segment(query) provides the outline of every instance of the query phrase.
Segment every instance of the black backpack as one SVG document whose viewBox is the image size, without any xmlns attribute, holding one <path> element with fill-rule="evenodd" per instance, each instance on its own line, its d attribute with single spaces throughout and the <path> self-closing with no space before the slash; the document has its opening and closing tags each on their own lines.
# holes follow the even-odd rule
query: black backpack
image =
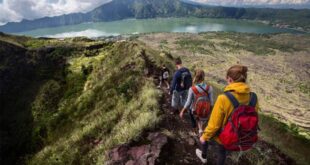
<svg viewBox="0 0 310 165">
<path fill-rule="evenodd" d="M 192 85 L 192 78 L 191 74 L 188 69 L 184 68 L 181 72 L 181 84 L 180 82 L 181 88 L 186 90 L 190 88 Z"/>
</svg>

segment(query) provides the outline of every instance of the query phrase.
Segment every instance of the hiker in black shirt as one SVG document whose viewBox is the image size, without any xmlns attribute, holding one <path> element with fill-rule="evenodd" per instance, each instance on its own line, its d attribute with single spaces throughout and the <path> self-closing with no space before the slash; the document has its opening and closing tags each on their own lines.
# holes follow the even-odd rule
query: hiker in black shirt
<svg viewBox="0 0 310 165">
<path fill-rule="evenodd" d="M 161 87 L 162 83 L 166 84 L 168 91 L 170 88 L 170 86 L 168 80 L 170 75 L 169 70 L 165 67 L 167 66 L 163 65 L 161 71 L 160 79 L 160 83 L 158 87 L 159 88 Z"/>
</svg>

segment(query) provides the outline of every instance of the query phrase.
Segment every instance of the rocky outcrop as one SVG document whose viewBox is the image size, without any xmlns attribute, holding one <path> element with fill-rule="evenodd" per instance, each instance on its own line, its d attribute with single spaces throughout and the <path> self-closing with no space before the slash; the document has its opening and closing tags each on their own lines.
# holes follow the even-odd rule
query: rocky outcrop
<svg viewBox="0 0 310 165">
<path fill-rule="evenodd" d="M 115 148 L 107 152 L 106 156 L 108 160 L 109 161 L 105 164 L 112 165 L 120 164 L 131 165 L 152 165 L 156 164 L 157 159 L 159 156 L 163 147 L 168 141 L 168 137 L 165 135 L 159 132 L 154 132 L 156 133 L 149 133 L 147 138 L 148 142 L 149 143 L 137 146 L 131 146 L 127 144 L 122 145 Z"/>
</svg>

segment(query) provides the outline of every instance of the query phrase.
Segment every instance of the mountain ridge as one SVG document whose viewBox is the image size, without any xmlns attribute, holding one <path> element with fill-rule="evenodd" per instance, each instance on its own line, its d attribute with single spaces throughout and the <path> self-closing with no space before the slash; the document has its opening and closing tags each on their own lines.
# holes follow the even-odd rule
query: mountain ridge
<svg viewBox="0 0 310 165">
<path fill-rule="evenodd" d="M 14 22 L 7 23 L 6 25 L 0 26 L 0 31 L 8 33 L 15 33 L 42 28 L 44 28 L 78 24 L 88 22 L 104 22 L 113 21 L 131 18 L 142 19 L 161 17 L 197 17 L 220 18 L 245 19 L 265 21 L 272 25 L 289 27 L 292 28 L 298 28 L 301 30 L 310 31 L 310 25 L 306 22 L 310 22 L 310 9 L 303 9 L 299 10 L 293 9 L 277 9 L 255 8 L 247 8 L 227 7 L 203 5 L 196 3 L 191 3 L 187 1 L 177 0 L 165 0 L 161 1 L 151 0 L 114 0 L 102 5 L 87 13 L 75 13 L 53 17 L 46 17 L 34 20 L 24 20 L 18 23 Z"/>
<path fill-rule="evenodd" d="M 169 33 L 141 35 L 124 40 L 120 39 L 115 41 L 95 40 L 84 38 L 67 38 L 62 40 L 8 35 L 0 32 L 0 77 L 5 77 L 0 83 L 1 127 L 0 164 L 100 164 L 109 162 L 106 152 L 117 150 L 119 145 L 140 152 L 142 148 L 149 150 L 149 142 L 146 138 L 149 132 L 158 131 L 169 139 L 159 155 L 158 160 L 163 163 L 170 164 L 198 164 L 199 160 L 195 155 L 195 148 L 199 146 L 197 135 L 193 134 L 189 120 L 182 121 L 178 117 L 169 113 L 171 100 L 165 88 L 160 89 L 156 88 L 161 65 L 165 64 L 169 70 L 174 71 L 173 59 L 181 57 L 185 65 L 192 71 L 198 68 L 207 69 L 207 81 L 213 86 L 215 96 L 221 93 L 223 78 L 226 67 L 240 62 L 249 65 L 250 71 L 248 79 L 254 92 L 258 91 L 262 108 L 272 110 L 274 106 L 265 102 L 274 100 L 276 104 L 285 102 L 301 110 L 307 110 L 307 101 L 300 100 L 298 107 L 285 98 L 288 96 L 292 99 L 310 94 L 309 86 L 303 86 L 292 88 L 291 83 L 300 83 L 309 84 L 309 79 L 306 75 L 309 61 L 306 55 L 309 51 L 310 35 L 276 34 L 266 35 L 235 33 L 214 33 L 187 34 Z M 244 153 L 239 160 L 238 152 L 230 153 L 227 159 L 228 164 L 291 164 L 309 164 L 310 160 L 308 156 L 310 141 L 298 136 L 299 127 L 295 125 L 286 125 L 274 119 L 275 115 L 268 117 L 261 113 L 260 118 L 260 136 L 263 140 L 251 151 Z M 293 116 L 308 123 L 308 119 L 301 111 Z M 273 72 L 278 77 L 267 81 L 259 81 L 265 76 L 271 77 Z M 294 74 L 298 72 L 298 77 L 293 77 L 296 82 L 290 82 L 291 77 L 284 73 Z M 275 90 L 283 92 L 271 98 L 267 92 L 276 93 Z M 208 160 L 212 165 L 215 158 L 211 152 Z M 286 111 L 285 106 L 280 109 L 282 114 L 292 111 Z M 255 84 L 260 84 L 264 87 L 261 91 Z M 277 84 L 281 83 L 275 88 L 267 84 Z M 283 58 L 279 58 L 279 52 L 283 52 Z M 238 57 L 242 57 L 243 61 L 239 61 Z M 277 107 L 275 112 L 280 112 Z M 149 155 L 147 150 L 144 155 Z M 293 66 L 292 70 L 286 70 Z M 273 64 L 277 62 L 282 65 Z"/>
</svg>

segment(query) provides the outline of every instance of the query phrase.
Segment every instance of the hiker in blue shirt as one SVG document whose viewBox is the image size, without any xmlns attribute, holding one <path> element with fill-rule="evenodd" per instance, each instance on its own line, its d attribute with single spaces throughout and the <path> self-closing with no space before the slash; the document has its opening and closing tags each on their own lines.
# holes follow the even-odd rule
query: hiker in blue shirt
<svg viewBox="0 0 310 165">
<path fill-rule="evenodd" d="M 180 58 L 177 58 L 175 62 L 177 69 L 173 77 L 173 79 L 170 90 L 170 94 L 172 94 L 172 101 L 171 105 L 173 109 L 172 113 L 177 114 L 183 107 L 187 99 L 188 90 L 192 85 L 192 77 L 190 71 L 186 68 L 182 66 L 182 62 Z"/>
</svg>

